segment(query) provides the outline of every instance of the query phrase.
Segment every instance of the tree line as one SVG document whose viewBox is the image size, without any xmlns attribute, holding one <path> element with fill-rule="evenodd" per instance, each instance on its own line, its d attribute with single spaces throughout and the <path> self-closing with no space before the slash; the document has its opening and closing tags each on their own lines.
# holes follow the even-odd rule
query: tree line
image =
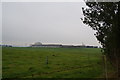
<svg viewBox="0 0 120 80">
<path fill-rule="evenodd" d="M 116 70 L 119 78 L 120 76 L 120 22 L 119 24 L 120 20 L 120 2 L 92 2 L 86 1 L 88 2 L 85 2 L 87 7 L 83 7 L 82 9 L 84 17 L 84 18 L 80 19 L 84 22 L 83 23 L 89 26 L 94 30 L 96 30 L 96 31 L 95 35 L 98 41 L 99 41 L 103 48 L 103 52 L 107 57 L 107 58 L 111 63 L 114 67 L 114 68 L 118 69 Z"/>
</svg>

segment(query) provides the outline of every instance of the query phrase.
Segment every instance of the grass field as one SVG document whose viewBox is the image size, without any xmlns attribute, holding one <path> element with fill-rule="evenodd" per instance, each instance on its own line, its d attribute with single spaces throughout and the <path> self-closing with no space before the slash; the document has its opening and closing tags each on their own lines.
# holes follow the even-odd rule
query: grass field
<svg viewBox="0 0 120 80">
<path fill-rule="evenodd" d="M 2 74 L 3 78 L 96 78 L 102 75 L 104 70 L 103 69 L 103 64 L 102 57 L 101 59 L 102 54 L 98 48 L 35 48 L 27 47 L 29 48 L 19 47 L 3 47 L 2 50 L 2 61 L 3 63 L 2 68 L 3 72 Z M 48 60 L 48 65 L 47 63 Z M 48 55 L 48 59 L 47 57 Z"/>
</svg>

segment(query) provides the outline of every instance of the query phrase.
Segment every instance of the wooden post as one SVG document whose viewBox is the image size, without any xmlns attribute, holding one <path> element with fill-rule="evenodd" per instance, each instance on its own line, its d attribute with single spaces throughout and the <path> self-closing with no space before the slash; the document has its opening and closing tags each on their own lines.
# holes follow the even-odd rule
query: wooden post
<svg viewBox="0 0 120 80">
<path fill-rule="evenodd" d="M 118 70 L 119 65 L 118 61 L 118 57 L 116 53 L 117 53 L 115 49 L 114 52 L 115 52 L 114 55 L 115 53 L 116 63 L 116 67 L 117 75 L 117 79 L 119 80 L 119 74 L 118 72 L 119 68 Z"/>
<path fill-rule="evenodd" d="M 46 58 L 46 64 L 48 64 L 48 55 Z"/>
<path fill-rule="evenodd" d="M 34 73 L 34 68 L 32 67 L 30 67 L 29 70 L 32 74 L 32 79 L 34 76 L 33 71 Z"/>
<path fill-rule="evenodd" d="M 88 52 L 88 61 L 90 64 L 90 59 L 89 54 Z"/>
<path fill-rule="evenodd" d="M 106 80 L 107 80 L 108 77 L 107 72 L 107 60 L 105 55 L 103 55 L 104 62 L 104 66 L 105 76 Z"/>
<path fill-rule="evenodd" d="M 91 66 L 90 56 L 88 52 L 88 60 L 89 64 L 87 65 Z"/>
</svg>

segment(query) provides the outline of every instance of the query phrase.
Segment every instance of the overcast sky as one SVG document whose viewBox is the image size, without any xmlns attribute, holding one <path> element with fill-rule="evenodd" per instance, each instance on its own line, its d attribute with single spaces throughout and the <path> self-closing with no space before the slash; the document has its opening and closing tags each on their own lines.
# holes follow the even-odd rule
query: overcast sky
<svg viewBox="0 0 120 80">
<path fill-rule="evenodd" d="M 96 39 L 94 35 L 94 31 L 91 28 L 84 24 L 83 25 L 82 21 L 79 19 L 83 17 L 82 10 L 81 8 L 85 6 L 85 3 L 81 2 L 3 2 L 2 5 L 2 40 L 3 44 L 10 44 L 14 45 L 25 46 L 35 42 L 50 43 L 70 44 L 81 44 L 83 43 L 87 45 L 100 45 Z"/>
<path fill-rule="evenodd" d="M 0 45 L 2 42 L 2 3 L 0 1 Z"/>
</svg>

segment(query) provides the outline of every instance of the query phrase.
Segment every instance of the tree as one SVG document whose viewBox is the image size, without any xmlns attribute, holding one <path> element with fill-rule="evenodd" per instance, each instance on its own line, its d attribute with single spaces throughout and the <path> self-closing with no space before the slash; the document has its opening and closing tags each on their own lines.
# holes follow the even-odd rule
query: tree
<svg viewBox="0 0 120 80">
<path fill-rule="evenodd" d="M 84 16 L 83 20 L 82 18 L 84 24 L 85 24 L 91 27 L 92 29 L 98 31 L 95 34 L 96 37 L 99 41 L 103 47 L 104 53 L 107 57 L 111 63 L 117 70 L 119 73 L 119 78 L 120 76 L 120 58 L 119 60 L 120 54 L 120 41 L 119 43 L 120 39 L 119 37 L 120 35 L 120 27 L 118 23 L 120 18 L 119 11 L 119 3 L 117 2 L 86 2 L 86 6 L 87 4 L 88 8 L 82 8 Z"/>
</svg>

